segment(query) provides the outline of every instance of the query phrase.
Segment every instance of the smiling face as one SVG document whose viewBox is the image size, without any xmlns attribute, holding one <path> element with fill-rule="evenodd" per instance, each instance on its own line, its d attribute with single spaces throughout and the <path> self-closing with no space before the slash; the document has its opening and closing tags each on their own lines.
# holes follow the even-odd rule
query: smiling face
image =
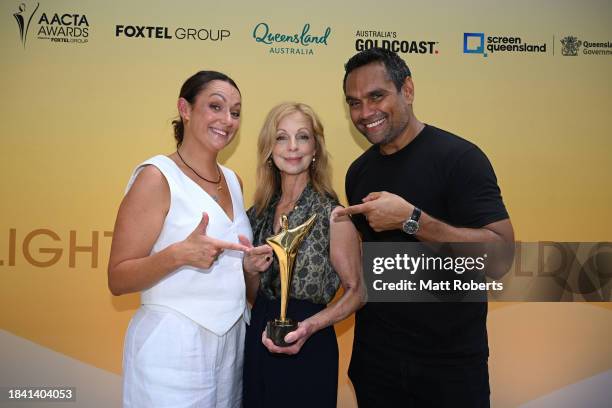
<svg viewBox="0 0 612 408">
<path fill-rule="evenodd" d="M 186 143 L 190 138 L 194 142 L 200 144 L 209 151 L 218 152 L 228 145 L 237 132 L 240 123 L 241 97 L 239 91 L 228 82 L 220 80 L 213 80 L 205 88 L 198 93 L 193 104 L 182 98 L 179 99 L 178 108 L 184 123 Z"/>
<path fill-rule="evenodd" d="M 276 137 L 272 152 L 272 160 L 282 174 L 298 175 L 304 173 L 308 174 L 309 168 L 316 151 L 316 145 L 314 132 L 310 119 L 300 112 L 294 112 L 283 117 L 279 122 L 277 126 Z"/>
<path fill-rule="evenodd" d="M 412 105 L 414 94 L 411 80 L 408 76 L 399 92 L 389 77 L 383 64 L 378 62 L 374 62 L 355 69 L 348 74 L 346 81 L 346 89 L 345 94 L 352 121 L 357 129 L 373 144 L 387 145 L 397 140 L 407 129 L 413 115 L 412 110 Z"/>
</svg>

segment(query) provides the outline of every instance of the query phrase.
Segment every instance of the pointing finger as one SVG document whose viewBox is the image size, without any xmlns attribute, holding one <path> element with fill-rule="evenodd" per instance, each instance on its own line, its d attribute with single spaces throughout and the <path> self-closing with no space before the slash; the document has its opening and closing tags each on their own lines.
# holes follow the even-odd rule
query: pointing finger
<svg viewBox="0 0 612 408">
<path fill-rule="evenodd" d="M 253 247 L 252 243 L 251 242 L 246 236 L 242 235 L 238 235 L 238 239 L 240 243 L 241 244 L 247 247 L 252 249 Z"/>
<path fill-rule="evenodd" d="M 335 219 L 348 215 L 347 211 L 346 213 L 346 208 L 338 208 L 332 212 L 332 217 Z"/>
<path fill-rule="evenodd" d="M 371 192 L 365 197 L 364 197 L 362 201 L 365 203 L 368 202 L 375 200 L 381 197 L 382 196 L 382 192 Z"/>
<path fill-rule="evenodd" d="M 214 238 L 210 238 L 210 243 L 219 249 L 234 250 L 245 252 L 249 251 L 249 247 L 246 246 L 242 244 L 236 243 L 220 240 Z"/>
<path fill-rule="evenodd" d="M 371 209 L 371 205 L 368 203 L 362 203 L 364 204 L 359 204 L 347 207 L 338 211 L 337 216 L 360 214 L 369 212 Z"/>
<path fill-rule="evenodd" d="M 263 245 L 250 249 L 249 253 L 255 255 L 264 255 L 268 254 L 271 255 L 273 251 L 271 247 L 268 245 Z"/>
</svg>

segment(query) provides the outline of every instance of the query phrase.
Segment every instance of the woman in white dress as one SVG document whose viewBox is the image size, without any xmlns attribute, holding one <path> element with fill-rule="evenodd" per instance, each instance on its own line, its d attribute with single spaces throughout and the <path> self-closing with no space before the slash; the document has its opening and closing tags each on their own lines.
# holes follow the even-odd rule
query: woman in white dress
<svg viewBox="0 0 612 408">
<path fill-rule="evenodd" d="M 131 321 L 126 335 L 124 351 L 124 407 L 239 407 L 241 403 L 243 354 L 245 323 L 248 316 L 242 265 L 244 252 L 249 253 L 250 268 L 266 268 L 271 260 L 271 249 L 267 247 L 251 248 L 252 233 L 244 208 L 240 179 L 233 171 L 217 163 L 217 156 L 232 140 L 240 125 L 241 95 L 235 82 L 223 73 L 202 70 L 189 78 L 182 86 L 178 103 L 179 118 L 173 122 L 178 149 L 168 156 L 158 155 L 137 166 L 129 182 L 126 194 L 119 209 L 114 232 L 108 271 L 109 288 L 114 295 L 141 292 L 142 305 Z"/>
</svg>

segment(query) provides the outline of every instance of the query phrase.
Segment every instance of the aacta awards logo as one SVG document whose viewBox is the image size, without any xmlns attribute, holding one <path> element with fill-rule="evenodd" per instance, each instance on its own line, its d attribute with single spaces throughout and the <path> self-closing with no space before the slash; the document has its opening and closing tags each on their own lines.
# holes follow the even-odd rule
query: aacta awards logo
<svg viewBox="0 0 612 408">
<path fill-rule="evenodd" d="M 33 11 L 30 13 L 27 12 L 27 8 L 25 4 L 21 3 L 18 8 L 18 12 L 14 13 L 13 15 L 16 20 L 19 29 L 20 39 L 23 46 L 25 48 L 28 33 L 31 21 L 34 15 L 39 7 L 39 3 L 37 3 Z"/>
<path fill-rule="evenodd" d="M 37 28 L 36 39 L 41 40 L 48 40 L 53 43 L 58 43 L 83 44 L 88 42 L 89 30 L 89 23 L 86 15 L 77 13 L 68 13 L 43 11 L 36 19 L 37 23 Z M 26 6 L 26 3 L 21 3 L 18 8 L 17 12 L 13 14 L 19 29 L 20 39 L 24 48 L 25 48 L 31 24 L 33 19 L 39 8 L 40 3 L 37 3 L 35 7 L 30 6 Z"/>
</svg>

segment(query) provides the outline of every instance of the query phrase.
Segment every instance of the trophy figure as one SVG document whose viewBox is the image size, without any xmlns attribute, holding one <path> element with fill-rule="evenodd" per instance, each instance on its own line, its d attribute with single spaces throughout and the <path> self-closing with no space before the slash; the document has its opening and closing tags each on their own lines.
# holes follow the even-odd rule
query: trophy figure
<svg viewBox="0 0 612 408">
<path fill-rule="evenodd" d="M 267 243 L 271 246 L 279 261 L 281 289 L 281 297 L 280 318 L 267 322 L 266 332 L 268 337 L 279 347 L 284 347 L 290 345 L 283 340 L 288 333 L 295 330 L 298 326 L 298 323 L 286 317 L 287 304 L 291 285 L 292 274 L 295 260 L 299 246 L 314 224 L 316 214 L 314 214 L 304 223 L 294 228 L 289 229 L 287 216 L 283 214 L 281 218 L 281 231 L 277 234 L 266 239 Z"/>
</svg>

